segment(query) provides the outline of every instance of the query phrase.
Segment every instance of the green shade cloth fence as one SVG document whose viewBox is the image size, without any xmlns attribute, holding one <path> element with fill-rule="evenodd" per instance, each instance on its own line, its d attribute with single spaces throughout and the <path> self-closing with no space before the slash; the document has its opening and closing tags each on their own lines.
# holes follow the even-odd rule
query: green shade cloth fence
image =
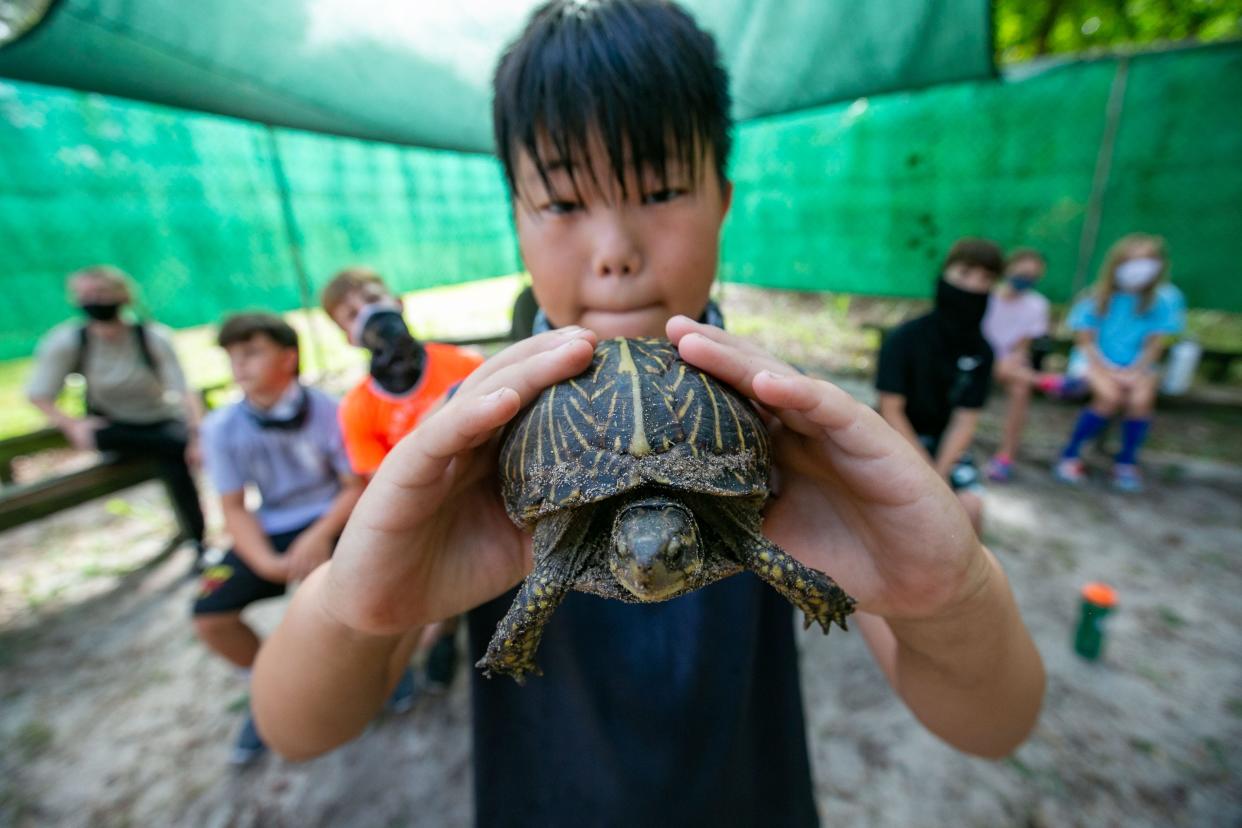
<svg viewBox="0 0 1242 828">
<path fill-rule="evenodd" d="M 963 82 L 910 93 L 882 95 L 741 124 L 731 170 L 737 190 L 724 236 L 722 274 L 728 280 L 776 287 L 926 297 L 937 261 L 955 237 L 971 233 L 1042 248 L 1052 263 L 1046 291 L 1057 301 L 1070 297 L 1076 271 L 1092 276 L 1109 243 L 1132 229 L 1160 233 L 1170 240 L 1175 278 L 1193 306 L 1242 312 L 1242 208 L 1242 43 L 1059 65 L 1002 81 Z M 502 176 L 491 156 L 401 147 L 294 131 L 28 84 L 0 82 L 0 293 L 0 359 L 27 355 L 41 333 L 70 313 L 62 288 L 64 274 L 88 263 L 113 262 L 138 278 L 147 308 L 175 327 L 212 322 L 228 311 L 249 307 L 293 309 L 342 265 L 372 263 L 402 291 L 503 274 L 520 268 Z M 1099 231 L 1082 268 L 1078 262 L 1084 222 L 1092 207 L 1094 181 Z M 1112 140 L 1106 142 L 1110 95 L 1115 101 Z M 308 280 L 300 280 L 293 251 L 299 251 Z M 1107 178 L 1096 175 L 1103 156 Z"/>
<path fill-rule="evenodd" d="M 537 0 L 210 0 L 57 0 L 42 24 L 0 53 L 0 76 L 234 116 L 265 123 L 400 144 L 480 152 L 491 151 L 489 80 L 503 46 L 515 37 Z M 715 34 L 731 74 L 738 119 L 801 109 L 866 94 L 990 76 L 993 72 L 988 0 L 724 0 L 683 0 L 701 23 Z"/>
</svg>

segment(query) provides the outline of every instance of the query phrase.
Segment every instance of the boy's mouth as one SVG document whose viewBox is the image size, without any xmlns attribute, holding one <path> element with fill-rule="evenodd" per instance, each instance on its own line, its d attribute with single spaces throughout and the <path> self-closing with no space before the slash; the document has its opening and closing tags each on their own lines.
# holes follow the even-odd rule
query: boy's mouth
<svg viewBox="0 0 1242 828">
<path fill-rule="evenodd" d="M 587 308 L 582 311 L 578 324 L 593 331 L 600 337 L 607 338 L 618 336 L 626 337 L 645 336 L 664 337 L 664 327 L 670 315 L 662 304 L 655 303 L 625 310 L 608 310 Z"/>
</svg>

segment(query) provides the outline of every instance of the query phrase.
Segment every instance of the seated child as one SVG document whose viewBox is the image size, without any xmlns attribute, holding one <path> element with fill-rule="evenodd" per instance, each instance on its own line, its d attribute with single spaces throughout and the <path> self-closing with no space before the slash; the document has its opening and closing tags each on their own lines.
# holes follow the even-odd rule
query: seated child
<svg viewBox="0 0 1242 828">
<path fill-rule="evenodd" d="M 452 389 L 484 361 L 473 351 L 445 344 L 418 341 L 410 333 L 403 318 L 401 300 L 390 292 L 378 273 L 365 267 L 353 267 L 339 272 L 322 290 L 322 307 L 354 345 L 371 351 L 371 373 L 346 394 L 341 404 L 340 420 L 347 452 L 354 472 L 369 479 L 386 455 Z M 423 632 L 426 661 L 426 689 L 434 694 L 446 692 L 456 671 L 456 620 L 450 619 Z"/>
<path fill-rule="evenodd" d="M 1099 434 L 1112 416 L 1123 414 L 1122 444 L 1112 469 L 1112 483 L 1119 491 L 1141 492 L 1142 478 L 1138 468 L 1138 453 L 1148 432 L 1158 386 L 1159 364 L 1167 337 L 1183 331 L 1185 308 L 1181 292 L 1167 282 L 1168 260 L 1163 239 L 1143 234 L 1130 234 L 1115 243 L 1106 258 L 1092 296 L 1081 298 L 1072 308 L 1067 321 L 1078 342 L 1068 368 L 1070 375 L 1085 375 L 1092 398 L 1082 412 L 1053 472 L 1059 481 L 1080 485 L 1087 477 L 1080 455 L 1083 444 Z"/>
<path fill-rule="evenodd" d="M 978 422 L 979 411 L 987 401 L 993 367 L 993 353 L 980 328 L 988 303 L 990 290 L 1000 278 L 1004 255 L 994 243 L 980 239 L 961 239 L 952 246 L 944 262 L 937 282 L 933 311 L 899 326 L 885 339 L 879 358 L 876 383 L 879 394 L 879 410 L 884 419 L 917 448 L 924 459 L 948 482 L 969 514 L 976 531 L 981 530 L 983 507 L 981 482 L 969 450 Z"/>
<path fill-rule="evenodd" d="M 928 727 L 961 749 L 995 757 L 1009 753 L 1033 726 L 1043 692 L 1042 668 L 999 565 L 980 543 L 949 487 L 877 415 L 833 385 L 807 376 L 723 328 L 709 308 L 721 227 L 733 193 L 726 171 L 730 138 L 728 83 L 714 42 L 681 7 L 664 0 L 551 0 L 539 7 L 497 68 L 493 106 L 497 148 L 511 187 L 517 232 L 545 330 L 496 354 L 390 453 L 368 486 L 332 560 L 303 586 L 256 664 L 255 709 L 264 736 L 288 757 L 314 756 L 358 732 L 396 678 L 390 662 L 413 627 L 466 612 L 473 657 L 480 658 L 518 583 L 531 570 L 531 537 L 509 521 L 498 492 L 496 436 L 542 389 L 585 370 L 600 337 L 668 337 L 688 362 L 721 378 L 772 412 L 773 455 L 781 490 L 766 510 L 764 532 L 798 560 L 832 575 L 860 604 L 853 619 L 899 694 Z M 811 783 L 792 608 L 776 592 L 747 572 L 670 601 L 635 605 L 580 593 L 567 594 L 545 627 L 537 659 L 545 674 L 519 685 L 472 672 L 475 818 L 480 825 L 816 825 L 818 818 Z"/>
<path fill-rule="evenodd" d="M 241 617 L 242 610 L 253 602 L 284 594 L 287 582 L 300 581 L 328 559 L 339 534 L 362 489 L 361 480 L 350 471 L 339 433 L 336 402 L 319 391 L 298 383 L 298 334 L 279 317 L 262 312 L 231 316 L 220 328 L 217 343 L 228 352 L 233 376 L 245 399 L 211 413 L 204 422 L 202 439 L 207 470 L 219 494 L 225 524 L 235 546 L 221 558 L 207 561 L 193 608 L 195 633 L 211 650 L 243 670 L 250 669 L 261 643 L 253 630 Z M 243 765 L 265 751 L 249 714 L 237 738 L 231 761 Z M 254 512 L 245 505 L 245 486 L 254 485 L 263 499 Z"/>
<path fill-rule="evenodd" d="M 1019 248 L 1011 253 L 1005 265 L 1005 279 L 999 288 L 991 293 L 982 325 L 983 333 L 993 351 L 995 381 L 1006 388 L 1008 403 L 1000 447 L 987 465 L 987 477 L 993 481 L 1004 482 L 1011 478 L 1013 461 L 1017 454 L 1033 388 L 1048 388 L 1057 381 L 1058 377 L 1035 370 L 1032 366 L 1030 347 L 1032 342 L 1049 334 L 1049 301 L 1034 289 L 1046 273 L 1046 261 L 1041 253 L 1031 248 Z"/>
</svg>

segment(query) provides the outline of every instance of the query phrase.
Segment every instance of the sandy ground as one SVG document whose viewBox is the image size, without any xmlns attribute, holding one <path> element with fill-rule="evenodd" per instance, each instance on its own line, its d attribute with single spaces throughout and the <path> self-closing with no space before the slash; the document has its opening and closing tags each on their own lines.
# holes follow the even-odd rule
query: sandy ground
<svg viewBox="0 0 1242 828">
<path fill-rule="evenodd" d="M 1049 669 L 1048 695 L 1038 729 L 1012 758 L 995 763 L 961 756 L 928 735 L 887 688 L 857 634 L 801 637 L 808 730 L 818 801 L 826 826 L 1217 826 L 1242 824 L 1242 490 L 1242 468 L 1214 460 L 1216 446 L 1242 438 L 1238 415 L 1163 414 L 1155 429 L 1178 435 L 1197 434 L 1198 458 L 1161 451 L 1149 455 L 1149 492 L 1125 498 L 1095 484 L 1079 492 L 1049 483 L 1045 464 L 1074 409 L 1047 405 L 1037 408 L 1031 453 L 1014 484 L 989 488 L 986 540 L 1002 561 Z M 187 620 L 192 593 L 185 549 L 151 566 L 171 530 L 161 490 L 151 483 L 114 500 L 88 505 L 0 537 L 0 826 L 308 826 L 469 825 L 472 816 L 467 666 L 447 697 L 426 697 L 408 714 L 381 718 L 358 740 L 326 757 L 296 766 L 271 756 L 240 773 L 223 761 L 245 707 L 245 680 L 194 642 Z M 1105 578 L 1119 590 L 1122 606 L 1109 625 L 1106 657 L 1099 663 L 1082 662 L 1070 649 L 1081 583 Z M 270 630 L 284 608 L 281 600 L 252 608 L 255 626 Z M 997 432 L 998 397 L 982 423 L 983 443 Z"/>
</svg>

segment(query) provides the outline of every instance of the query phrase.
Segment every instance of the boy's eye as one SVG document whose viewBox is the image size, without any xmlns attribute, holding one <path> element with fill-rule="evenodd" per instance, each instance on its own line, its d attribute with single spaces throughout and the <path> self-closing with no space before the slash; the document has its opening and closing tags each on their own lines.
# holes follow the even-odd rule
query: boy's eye
<svg viewBox="0 0 1242 828">
<path fill-rule="evenodd" d="M 685 194 L 686 190 L 678 188 L 662 188 L 643 194 L 642 201 L 643 204 L 660 204 L 669 202 L 680 196 Z"/>
<path fill-rule="evenodd" d="M 544 210 L 555 215 L 563 215 L 571 213 L 582 208 L 580 202 L 564 200 L 552 200 L 545 205 Z"/>
</svg>

